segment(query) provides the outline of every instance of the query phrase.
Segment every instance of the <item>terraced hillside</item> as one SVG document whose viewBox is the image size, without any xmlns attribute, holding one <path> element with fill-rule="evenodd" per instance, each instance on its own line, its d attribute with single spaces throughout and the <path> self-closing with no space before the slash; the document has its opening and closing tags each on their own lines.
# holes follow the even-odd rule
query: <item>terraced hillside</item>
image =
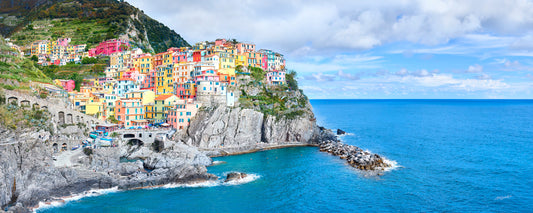
<svg viewBox="0 0 533 213">
<path fill-rule="evenodd" d="M 53 39 L 60 37 L 71 37 L 74 44 L 86 43 L 91 47 L 103 40 L 114 38 L 128 38 L 137 46 L 148 52 L 161 52 L 170 47 L 177 47 L 190 46 L 182 37 L 173 30 L 146 15 L 140 10 L 123 1 L 111 0 L 25 0 L 11 1 L 0 1 L 0 32 L 3 36 L 11 38 L 16 45 L 25 45 L 34 40 Z"/>
</svg>

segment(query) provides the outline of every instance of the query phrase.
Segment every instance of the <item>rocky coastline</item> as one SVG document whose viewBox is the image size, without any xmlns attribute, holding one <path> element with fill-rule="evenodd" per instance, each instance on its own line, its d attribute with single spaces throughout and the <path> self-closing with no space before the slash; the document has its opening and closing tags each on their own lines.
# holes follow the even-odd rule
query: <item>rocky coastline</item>
<svg viewBox="0 0 533 213">
<path fill-rule="evenodd" d="M 128 190 L 162 186 L 168 184 L 193 184 L 219 180 L 217 176 L 208 173 L 206 167 L 213 164 L 211 157 L 241 154 L 280 148 L 299 146 L 316 146 L 321 150 L 343 158 L 353 167 L 364 171 L 381 170 L 389 165 L 379 155 L 366 152 L 357 147 L 343 144 L 339 141 L 336 133 L 331 130 L 318 126 L 310 102 L 306 99 L 304 105 L 297 109 L 304 113 L 295 117 L 274 116 L 257 110 L 242 107 L 212 106 L 201 109 L 186 130 L 176 132 L 172 138 L 158 145 L 157 149 L 152 146 L 140 144 L 131 144 L 126 141 L 119 140 L 117 147 L 69 151 L 62 153 L 57 160 L 51 144 L 58 142 L 56 138 L 83 138 L 87 136 L 87 129 L 76 126 L 61 127 L 52 123 L 50 128 L 44 129 L 33 127 L 14 130 L 0 125 L 0 144 L 10 144 L 0 146 L 0 212 L 4 210 L 15 212 L 28 212 L 37 207 L 39 203 L 61 202 L 74 195 L 83 195 L 92 190 L 115 188 L 119 190 Z M 297 91 L 293 96 L 303 100 L 303 94 Z"/>
</svg>

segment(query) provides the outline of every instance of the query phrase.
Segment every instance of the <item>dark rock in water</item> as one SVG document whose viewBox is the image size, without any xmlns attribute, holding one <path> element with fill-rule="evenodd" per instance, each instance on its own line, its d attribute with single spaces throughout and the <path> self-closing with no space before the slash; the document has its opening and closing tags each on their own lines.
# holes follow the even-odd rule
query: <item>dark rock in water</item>
<svg viewBox="0 0 533 213">
<path fill-rule="evenodd" d="M 346 134 L 346 132 L 340 129 L 337 129 L 337 135 L 342 135 Z"/>
<path fill-rule="evenodd" d="M 242 179 L 248 176 L 247 175 L 246 173 L 234 172 L 233 172 L 228 174 L 225 181 L 223 182 L 228 182 L 230 181 Z"/>
</svg>

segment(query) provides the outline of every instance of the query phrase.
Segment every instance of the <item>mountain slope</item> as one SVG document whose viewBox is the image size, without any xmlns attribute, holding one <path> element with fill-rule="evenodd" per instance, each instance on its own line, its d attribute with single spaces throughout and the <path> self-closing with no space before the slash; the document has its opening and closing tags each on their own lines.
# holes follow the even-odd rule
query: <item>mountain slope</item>
<svg viewBox="0 0 533 213">
<path fill-rule="evenodd" d="M 47 39 L 55 39 L 59 37 L 71 37 L 74 44 L 86 43 L 91 47 L 103 40 L 114 38 L 128 38 L 137 46 L 147 51 L 161 52 L 170 47 L 177 47 L 190 46 L 182 37 L 173 30 L 146 15 L 140 10 L 123 1 L 111 0 L 20 0 L 16 1 L 4 0 L 0 2 L 0 33 L 6 37 L 10 37 L 16 45 L 26 45 L 34 40 Z"/>
</svg>

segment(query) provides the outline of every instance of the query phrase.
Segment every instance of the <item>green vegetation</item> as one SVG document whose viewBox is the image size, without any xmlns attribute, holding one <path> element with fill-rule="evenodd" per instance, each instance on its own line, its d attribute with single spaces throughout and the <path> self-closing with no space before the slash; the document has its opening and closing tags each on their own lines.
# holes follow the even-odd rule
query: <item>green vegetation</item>
<svg viewBox="0 0 533 213">
<path fill-rule="evenodd" d="M 66 65 L 62 66 L 51 65 L 49 66 L 39 66 L 39 68 L 45 75 L 51 79 L 69 79 L 75 81 L 75 90 L 79 91 L 79 90 L 84 78 L 98 77 L 105 76 L 104 72 L 106 67 L 108 63 L 109 57 L 101 57 L 97 58 L 86 58 L 82 59 L 82 64 L 78 64 L 70 63 Z M 84 62 L 89 64 L 83 64 Z"/>
<path fill-rule="evenodd" d="M 13 50 L 4 43 L 4 39 L 0 36 L 0 87 L 10 90 L 17 89 L 29 89 L 29 82 L 32 81 L 51 83 L 51 79 L 46 76 L 42 71 L 35 66 L 35 62 L 30 59 L 26 58 L 20 58 L 14 54 Z M 15 84 L 8 84 L 8 82 L 11 82 L 15 80 Z"/>
<path fill-rule="evenodd" d="M 251 67 L 251 66 L 247 68 L 251 71 L 251 76 L 257 81 L 263 81 L 265 78 L 266 73 L 263 69 L 255 67 Z"/>
<path fill-rule="evenodd" d="M 98 59 L 93 57 L 86 57 L 82 59 L 81 63 L 84 64 L 94 64 L 98 62 Z"/>
<path fill-rule="evenodd" d="M 109 116 L 107 119 L 107 121 L 111 122 L 112 123 L 117 124 L 120 122 L 113 116 Z"/>
<path fill-rule="evenodd" d="M 11 17 L 9 23 L 0 22 L 0 32 L 5 36 L 10 36 L 17 45 L 26 45 L 34 40 L 55 39 L 62 37 L 71 37 L 73 44 L 87 44 L 91 47 L 104 40 L 119 37 L 134 29 L 138 30 L 137 36 L 130 38 L 137 46 L 147 51 L 151 50 L 149 46 L 156 52 L 161 52 L 171 47 L 177 47 L 190 46 L 179 34 L 146 15 L 140 10 L 123 1 L 113 0 L 50 0 L 46 1 L 32 0 L 27 0 L 22 3 L 16 2 L 13 8 L 10 4 L 4 5 L 0 2 L 0 7 L 5 14 Z"/>
<path fill-rule="evenodd" d="M 83 149 L 83 153 L 88 156 L 92 155 L 93 153 L 93 152 L 92 148 L 88 147 L 86 147 Z"/>
<path fill-rule="evenodd" d="M 306 107 L 307 101 L 307 97 L 302 95 L 301 96 L 295 95 L 295 92 L 286 92 L 287 87 L 282 85 L 283 86 L 272 86 L 268 87 L 264 86 L 262 87 L 262 91 L 256 95 L 247 95 L 245 91 L 241 89 L 241 96 L 239 100 L 241 107 L 255 109 L 261 112 L 265 115 L 272 115 L 277 117 L 277 119 L 283 118 L 292 119 L 305 114 L 305 110 L 302 110 Z"/>
<path fill-rule="evenodd" d="M 72 39 L 71 44 L 77 45 L 78 44 L 86 44 L 90 47 L 97 46 L 95 45 L 104 40 L 114 38 L 114 36 L 110 33 L 111 37 L 107 37 L 109 28 L 99 20 L 83 20 L 71 18 L 61 18 L 57 19 L 45 19 L 33 21 L 33 26 L 38 26 L 31 29 L 27 27 L 13 34 L 11 37 L 14 41 L 14 43 L 20 46 L 31 44 L 31 42 L 38 40 L 45 40 L 47 39 L 54 40 L 61 37 L 68 37 Z"/>
<path fill-rule="evenodd" d="M 296 79 L 297 75 L 297 74 L 294 70 L 289 70 L 285 76 L 288 87 L 292 90 L 298 90 L 298 83 Z"/>
<path fill-rule="evenodd" d="M 4 93 L 0 92 L 0 109 L 0 121 L 1 125 L 13 130 L 21 129 L 25 128 L 34 127 L 39 129 L 43 129 L 51 131 L 52 127 L 48 121 L 50 118 L 47 112 L 42 110 L 35 109 L 31 107 L 27 106 L 23 107 L 12 103 L 6 103 Z"/>
</svg>

